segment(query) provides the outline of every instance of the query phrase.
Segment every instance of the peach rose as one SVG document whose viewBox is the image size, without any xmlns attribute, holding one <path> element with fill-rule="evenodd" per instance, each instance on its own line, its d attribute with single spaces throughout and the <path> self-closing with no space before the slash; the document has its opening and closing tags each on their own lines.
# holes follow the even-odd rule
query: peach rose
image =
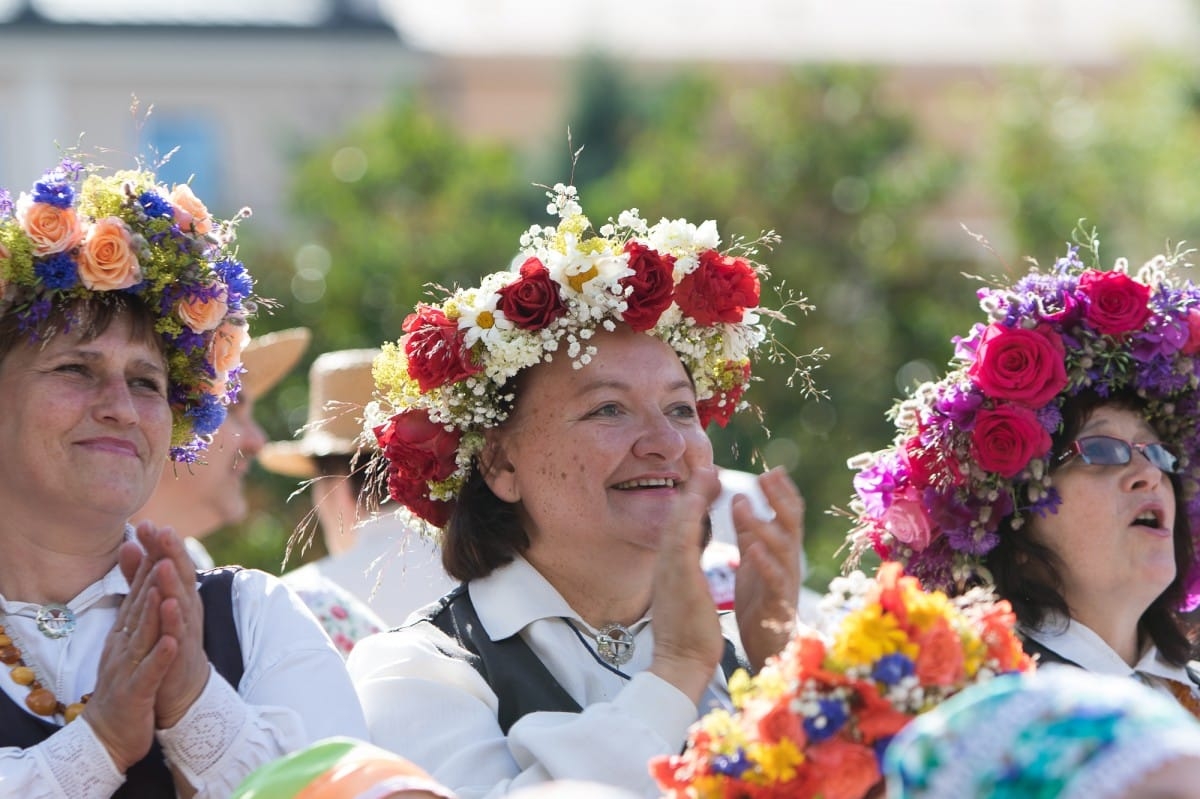
<svg viewBox="0 0 1200 799">
<path fill-rule="evenodd" d="M 202 333 L 217 327 L 224 318 L 228 310 L 227 299 L 227 292 L 223 287 L 219 287 L 217 293 L 210 297 L 200 298 L 187 298 L 181 301 L 177 307 L 180 318 L 196 333 Z"/>
<path fill-rule="evenodd" d="M 205 235 L 212 230 L 212 221 L 208 209 L 194 194 L 189 186 L 185 184 L 180 184 L 173 187 L 169 199 L 175 210 L 174 219 L 181 229 L 200 235 Z"/>
<path fill-rule="evenodd" d="M 73 208 L 61 208 L 45 203 L 33 202 L 29 196 L 22 194 L 17 206 L 17 218 L 25 232 L 33 242 L 35 256 L 44 256 L 66 251 L 78 246 L 83 234 L 78 218 Z"/>
<path fill-rule="evenodd" d="M 211 388 L 213 394 L 223 394 L 229 372 L 240 365 L 242 352 L 250 340 L 247 326 L 224 322 L 215 331 L 210 347 L 210 359 L 216 374 L 215 381 Z"/>
<path fill-rule="evenodd" d="M 89 228 L 78 258 L 80 279 L 86 288 L 98 291 L 107 291 L 127 288 L 141 281 L 142 275 L 133 244 L 133 236 L 125 222 L 118 217 L 106 217 L 98 220 Z"/>
</svg>

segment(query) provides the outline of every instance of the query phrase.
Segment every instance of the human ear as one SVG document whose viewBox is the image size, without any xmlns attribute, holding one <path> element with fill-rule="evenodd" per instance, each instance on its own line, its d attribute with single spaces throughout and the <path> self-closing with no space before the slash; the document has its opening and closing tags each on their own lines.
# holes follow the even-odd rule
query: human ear
<svg viewBox="0 0 1200 799">
<path fill-rule="evenodd" d="M 479 469 L 484 480 L 493 493 L 504 502 L 515 503 L 521 499 L 517 483 L 515 467 L 508 455 L 505 447 L 502 433 L 493 428 L 485 431 L 485 445 L 479 456 Z"/>
</svg>

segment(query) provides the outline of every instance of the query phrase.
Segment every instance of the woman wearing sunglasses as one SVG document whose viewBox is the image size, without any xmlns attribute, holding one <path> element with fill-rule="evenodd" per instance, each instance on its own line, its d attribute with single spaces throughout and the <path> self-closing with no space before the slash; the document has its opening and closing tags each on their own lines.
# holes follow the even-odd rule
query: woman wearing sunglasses
<svg viewBox="0 0 1200 799">
<path fill-rule="evenodd" d="M 857 457 L 851 564 L 870 549 L 886 560 L 899 560 L 928 584 L 961 593 L 979 585 L 992 586 L 1014 606 L 1027 650 L 1048 662 L 1063 662 L 1096 672 L 1138 677 L 1195 709 L 1196 690 L 1187 667 L 1192 651 L 1182 613 L 1200 604 L 1195 535 L 1200 504 L 1194 497 L 1200 474 L 1200 358 L 1200 289 L 1171 280 L 1176 261 L 1160 256 L 1132 274 L 1123 258 L 1111 271 L 1088 265 L 1099 248 L 1095 239 L 1072 249 L 1045 272 L 1035 269 L 1012 285 L 979 290 L 981 305 L 989 318 L 957 342 L 951 371 L 940 381 L 923 385 L 894 409 L 898 432 L 892 448 Z"/>
</svg>

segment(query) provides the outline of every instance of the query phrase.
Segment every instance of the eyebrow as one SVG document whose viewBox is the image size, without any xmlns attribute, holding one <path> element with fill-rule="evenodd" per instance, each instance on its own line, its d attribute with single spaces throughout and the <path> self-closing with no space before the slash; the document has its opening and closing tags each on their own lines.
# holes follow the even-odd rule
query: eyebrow
<svg viewBox="0 0 1200 799">
<path fill-rule="evenodd" d="M 579 394 L 585 394 L 604 389 L 615 389 L 625 391 L 642 390 L 640 386 L 636 388 L 632 383 L 617 379 L 597 379 L 584 384 L 580 387 Z M 666 385 L 667 391 L 686 390 L 693 390 L 693 384 L 687 377 Z"/>
<path fill-rule="evenodd" d="M 55 357 L 75 357 L 90 363 L 94 363 L 104 360 L 104 356 L 99 352 L 85 348 L 82 344 L 62 351 Z M 166 367 L 160 362 L 146 358 L 138 357 L 133 359 L 132 363 L 139 368 L 146 368 L 162 374 L 168 373 Z"/>
</svg>

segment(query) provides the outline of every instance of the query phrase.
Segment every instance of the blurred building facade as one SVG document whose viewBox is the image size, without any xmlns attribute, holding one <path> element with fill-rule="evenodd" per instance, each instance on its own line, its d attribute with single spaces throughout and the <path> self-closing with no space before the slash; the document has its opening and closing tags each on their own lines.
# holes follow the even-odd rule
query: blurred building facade
<svg viewBox="0 0 1200 799">
<path fill-rule="evenodd" d="M 335 0 L 188 4 L 111 3 L 99 0 L 4 3 L 0 0 L 0 184 L 15 192 L 23 190 L 61 156 L 57 148 L 78 145 L 111 168 L 132 168 L 135 157 L 150 158 L 180 148 L 159 171 L 165 182 L 184 182 L 194 174 L 193 188 L 216 215 L 228 217 L 244 205 L 253 208 L 256 230 L 283 230 L 289 154 L 298 145 L 332 135 L 356 119 L 382 106 L 396 92 L 421 81 L 426 60 L 407 47 L 375 4 Z M 204 16 L 171 17 L 196 10 Z"/>
</svg>

